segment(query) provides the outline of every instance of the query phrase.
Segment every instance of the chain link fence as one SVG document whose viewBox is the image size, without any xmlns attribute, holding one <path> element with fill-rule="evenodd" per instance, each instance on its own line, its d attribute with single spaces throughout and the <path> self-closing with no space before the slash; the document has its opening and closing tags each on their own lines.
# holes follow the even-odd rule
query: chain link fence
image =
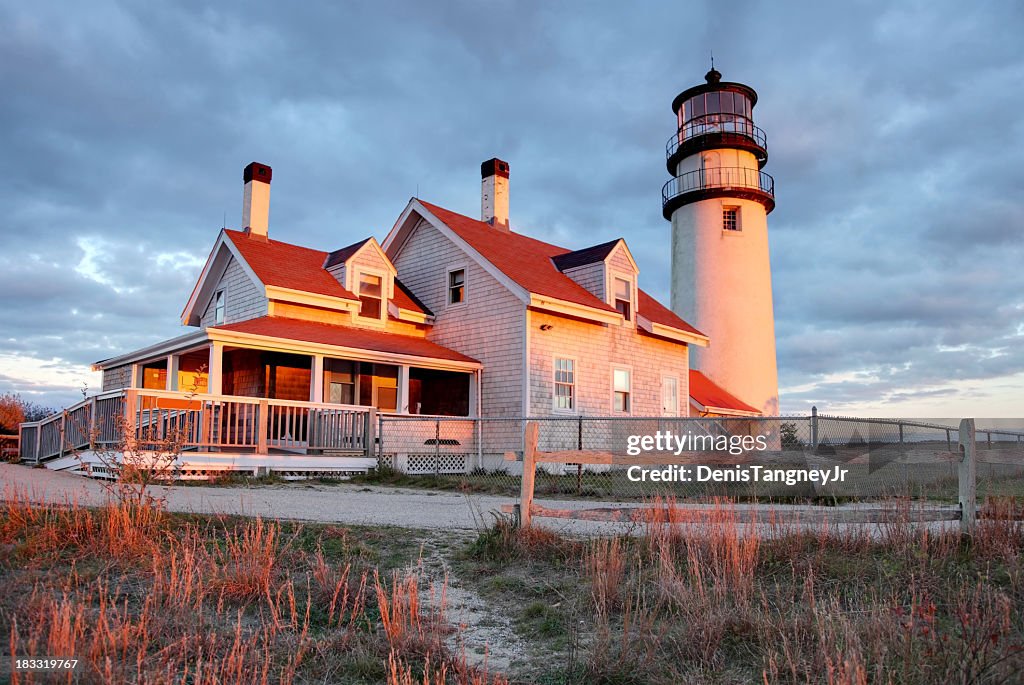
<svg viewBox="0 0 1024 685">
<path fill-rule="evenodd" d="M 396 476 L 404 484 L 513 495 L 519 494 L 522 463 L 504 459 L 507 452 L 522 454 L 525 422 L 536 421 L 539 427 L 538 449 L 543 452 L 588 451 L 606 452 L 618 457 L 615 464 L 538 464 L 534 489 L 537 498 L 582 498 L 615 501 L 635 501 L 662 495 L 684 498 L 732 497 L 737 499 L 808 500 L 840 500 L 897 495 L 957 501 L 958 420 L 888 420 L 814 416 L 721 418 L 606 417 L 471 418 L 399 416 L 379 416 L 377 445 L 378 475 Z M 977 434 L 979 494 L 1024 495 L 1024 433 L 980 429 Z M 658 460 L 688 469 L 688 479 L 661 480 L 669 465 L 649 463 Z M 804 478 L 808 471 L 831 474 L 827 483 Z"/>
</svg>

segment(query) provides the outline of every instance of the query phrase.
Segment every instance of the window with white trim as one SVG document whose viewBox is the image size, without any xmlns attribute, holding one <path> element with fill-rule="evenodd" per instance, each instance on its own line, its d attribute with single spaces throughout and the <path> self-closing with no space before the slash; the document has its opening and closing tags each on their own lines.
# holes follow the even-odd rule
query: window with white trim
<svg viewBox="0 0 1024 685">
<path fill-rule="evenodd" d="M 624 368 L 615 368 L 613 371 L 613 411 L 627 413 L 631 411 L 631 370 Z"/>
<path fill-rule="evenodd" d="M 632 321 L 632 285 L 631 281 L 624 278 L 614 277 L 614 307 L 623 317 L 627 321 Z"/>
<path fill-rule="evenodd" d="M 214 308 L 214 319 L 215 325 L 225 324 L 226 302 L 225 290 L 219 290 L 215 293 Z"/>
<path fill-rule="evenodd" d="M 447 301 L 449 305 L 458 305 L 465 301 L 465 280 L 466 273 L 464 268 L 458 268 L 448 271 L 448 299 Z"/>
<path fill-rule="evenodd" d="M 554 383 L 553 406 L 554 410 L 571 411 L 575 409 L 575 360 L 566 358 L 555 358 L 554 363 Z"/>
<path fill-rule="evenodd" d="M 359 299 L 361 304 L 359 314 L 361 318 L 375 319 L 380 320 L 382 311 L 382 290 L 383 280 L 381 276 L 367 273 L 359 273 Z"/>
<path fill-rule="evenodd" d="M 731 206 L 723 206 L 723 230 L 736 231 L 741 231 L 740 216 L 740 211 L 739 207 Z"/>
</svg>

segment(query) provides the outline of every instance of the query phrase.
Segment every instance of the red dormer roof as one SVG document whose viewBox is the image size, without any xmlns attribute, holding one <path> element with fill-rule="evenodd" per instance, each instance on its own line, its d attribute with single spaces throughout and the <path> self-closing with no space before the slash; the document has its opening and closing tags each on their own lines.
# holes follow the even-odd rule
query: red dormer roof
<svg viewBox="0 0 1024 685">
<path fill-rule="evenodd" d="M 691 369 L 689 373 L 689 395 L 701 405 L 708 408 L 723 409 L 760 414 L 759 410 L 740 400 L 727 391 L 716 384 L 699 371 Z"/>
<path fill-rule="evenodd" d="M 273 286 L 345 299 L 354 300 L 359 298 L 343 287 L 323 266 L 328 253 L 271 239 L 261 240 L 250 239 L 243 231 L 225 230 L 226 234 L 264 285 Z"/>
<path fill-rule="evenodd" d="M 588 253 L 588 260 L 594 261 L 594 255 L 589 254 L 590 248 L 573 251 L 519 234 L 499 230 L 486 223 L 420 200 L 424 207 L 510 279 L 529 292 L 607 311 L 617 311 L 556 268 L 555 261 L 558 257 Z M 699 335 L 704 335 L 643 291 L 639 290 L 638 314 L 654 322 Z M 593 251 L 603 251 L 605 257 L 617 241 L 593 247 Z M 576 263 L 570 256 L 568 263 Z"/>
<path fill-rule="evenodd" d="M 225 234 L 264 285 L 273 286 L 351 300 L 358 300 L 357 296 L 345 288 L 323 266 L 330 255 L 338 255 L 341 251 L 330 253 L 270 239 L 258 240 L 249 238 L 245 232 L 226 229 Z M 395 293 L 392 302 L 402 309 L 421 312 L 430 316 L 430 311 L 424 306 L 396 279 Z M 367 240 L 343 249 L 353 255 Z"/>
</svg>

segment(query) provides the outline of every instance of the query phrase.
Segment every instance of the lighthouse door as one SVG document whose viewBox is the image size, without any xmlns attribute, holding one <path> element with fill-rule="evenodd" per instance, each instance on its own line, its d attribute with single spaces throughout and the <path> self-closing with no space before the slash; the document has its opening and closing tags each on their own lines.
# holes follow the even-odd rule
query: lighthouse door
<svg viewBox="0 0 1024 685">
<path fill-rule="evenodd" d="M 663 408 L 662 412 L 663 416 L 672 416 L 674 417 L 679 415 L 678 395 L 678 378 L 671 376 L 664 376 L 662 379 L 662 402 Z"/>
</svg>

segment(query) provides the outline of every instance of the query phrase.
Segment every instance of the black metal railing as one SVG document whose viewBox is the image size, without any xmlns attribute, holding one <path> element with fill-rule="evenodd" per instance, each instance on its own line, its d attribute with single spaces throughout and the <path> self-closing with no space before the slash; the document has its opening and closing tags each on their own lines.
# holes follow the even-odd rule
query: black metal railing
<svg viewBox="0 0 1024 685">
<path fill-rule="evenodd" d="M 668 203 L 672 198 L 691 192 L 713 189 L 729 189 L 752 190 L 774 197 L 774 179 L 767 173 L 747 167 L 714 167 L 692 171 L 670 179 L 662 188 L 663 205 Z"/>
<path fill-rule="evenodd" d="M 763 149 L 767 149 L 766 134 L 762 129 L 754 125 L 751 119 L 741 115 L 716 113 L 692 118 L 683 124 L 673 136 L 666 142 L 666 157 L 673 157 L 681 145 L 690 140 L 704 135 L 721 134 L 742 136 L 748 138 L 758 147 Z"/>
</svg>

